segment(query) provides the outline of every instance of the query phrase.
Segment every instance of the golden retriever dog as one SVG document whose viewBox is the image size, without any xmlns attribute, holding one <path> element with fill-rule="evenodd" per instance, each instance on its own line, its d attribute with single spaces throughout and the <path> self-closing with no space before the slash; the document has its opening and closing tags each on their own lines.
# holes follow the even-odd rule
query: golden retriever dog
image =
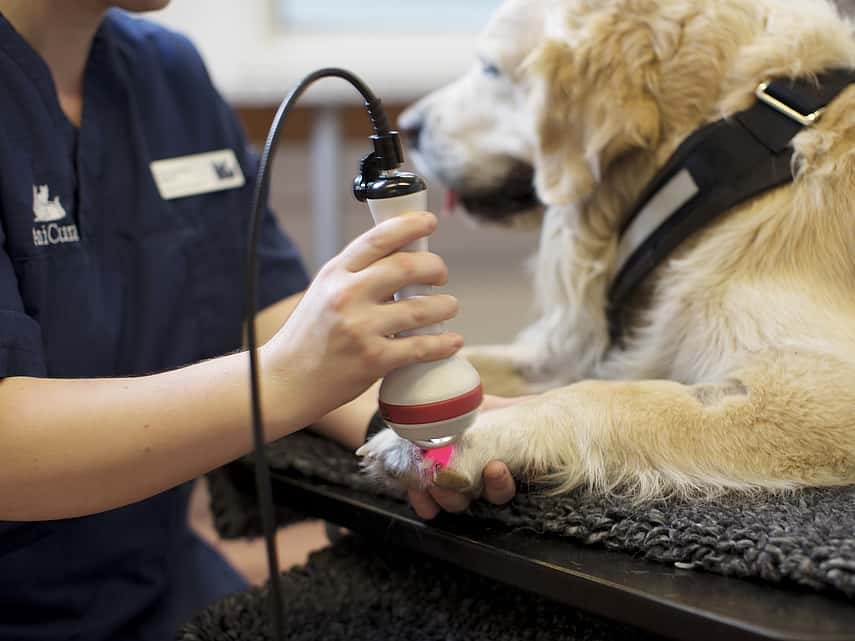
<svg viewBox="0 0 855 641">
<path fill-rule="evenodd" d="M 649 181 L 684 139 L 701 126 L 751 107 L 758 84 L 770 79 L 810 77 L 828 69 L 855 66 L 853 28 L 828 0 L 506 0 L 479 41 L 481 61 L 465 77 L 414 105 L 403 117 L 422 170 L 459 194 L 461 205 L 473 218 L 513 225 L 543 219 L 534 272 L 538 319 L 511 345 L 469 349 L 468 356 L 481 373 L 486 393 L 533 396 L 506 408 L 484 412 L 458 442 L 448 468 L 433 474 L 414 447 L 387 429 L 360 450 L 369 472 L 407 484 L 415 478 L 478 495 L 481 471 L 490 459 L 504 460 L 515 477 L 549 482 L 560 493 L 580 486 L 643 498 L 668 495 L 707 496 L 730 490 L 776 490 L 855 483 L 855 86 L 845 89 L 813 124 L 792 139 L 794 180 L 730 210 L 684 242 L 656 267 L 633 297 L 621 340 L 611 341 L 606 310 L 608 288 L 615 277 L 621 224 Z"/>
</svg>

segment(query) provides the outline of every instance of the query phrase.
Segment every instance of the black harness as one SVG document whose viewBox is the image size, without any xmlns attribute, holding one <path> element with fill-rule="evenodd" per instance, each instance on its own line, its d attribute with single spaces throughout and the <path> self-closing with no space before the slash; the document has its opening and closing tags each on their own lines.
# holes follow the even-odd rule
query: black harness
<svg viewBox="0 0 855 641">
<path fill-rule="evenodd" d="M 793 180 L 791 164 L 793 153 L 790 143 L 797 134 L 817 120 L 825 107 L 855 80 L 855 69 L 836 69 L 822 73 L 815 79 L 781 79 L 761 84 L 756 91 L 757 101 L 751 108 L 705 126 L 696 131 L 682 143 L 646 188 L 621 229 L 618 256 L 618 273 L 609 290 L 607 314 L 613 343 L 621 337 L 627 305 L 636 287 L 688 237 L 723 213 L 751 198 Z"/>
</svg>

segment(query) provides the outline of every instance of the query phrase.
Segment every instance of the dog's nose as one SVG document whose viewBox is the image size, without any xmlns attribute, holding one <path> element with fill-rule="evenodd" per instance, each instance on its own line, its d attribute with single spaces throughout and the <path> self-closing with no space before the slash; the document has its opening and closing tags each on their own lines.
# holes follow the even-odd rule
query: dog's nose
<svg viewBox="0 0 855 641">
<path fill-rule="evenodd" d="M 401 123 L 400 131 L 410 149 L 418 151 L 422 129 L 422 123 L 419 121 L 415 121 L 410 123 L 405 126 Z"/>
<path fill-rule="evenodd" d="M 421 109 L 416 106 L 412 106 L 402 112 L 398 119 L 399 130 L 409 147 L 414 150 L 418 150 L 420 142 L 421 134 L 423 130 L 424 120 Z"/>
</svg>

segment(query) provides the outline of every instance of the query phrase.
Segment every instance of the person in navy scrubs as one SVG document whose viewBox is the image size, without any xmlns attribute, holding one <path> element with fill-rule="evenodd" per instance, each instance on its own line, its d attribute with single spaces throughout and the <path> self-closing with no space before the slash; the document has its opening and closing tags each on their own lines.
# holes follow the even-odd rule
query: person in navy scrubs
<svg viewBox="0 0 855 641">
<path fill-rule="evenodd" d="M 135 12 L 163 8 L 169 0 L 0 0 L 0 423 L 0 641 L 167 640 L 196 609 L 247 585 L 225 561 L 192 534 L 185 523 L 190 480 L 251 450 L 246 355 L 241 353 L 243 255 L 256 162 L 234 117 L 212 85 L 199 55 L 185 38 L 112 7 Z M 435 254 L 395 255 L 395 250 L 435 229 L 436 219 L 428 213 L 413 213 L 371 229 L 324 266 L 310 287 L 296 249 L 267 212 L 260 255 L 259 329 L 263 406 L 269 438 L 276 439 L 308 425 L 353 448 L 361 444 L 377 402 L 370 386 L 390 370 L 415 361 L 442 358 L 458 350 L 463 340 L 456 334 L 389 340 L 391 334 L 454 316 L 455 299 L 441 296 L 388 304 L 388 295 L 408 283 L 442 284 L 447 270 Z M 410 494 L 414 509 L 425 518 L 467 506 L 464 496 L 436 489 Z M 514 494 L 513 482 L 504 466 L 493 462 L 485 471 L 487 499 L 502 503 Z"/>
</svg>

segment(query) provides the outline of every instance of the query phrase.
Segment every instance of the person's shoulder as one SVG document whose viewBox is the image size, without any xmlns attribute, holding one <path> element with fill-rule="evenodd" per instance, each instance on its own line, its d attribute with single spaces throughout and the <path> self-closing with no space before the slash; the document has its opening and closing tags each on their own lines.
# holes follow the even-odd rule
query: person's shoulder
<svg viewBox="0 0 855 641">
<path fill-rule="evenodd" d="M 154 70 L 150 68 L 155 66 L 157 71 L 186 84 L 194 79 L 209 84 L 208 75 L 203 61 L 195 46 L 187 37 L 152 21 L 131 15 L 119 9 L 111 9 L 105 17 L 103 28 L 107 38 L 112 42 L 131 66 L 146 68 L 146 74 Z"/>
</svg>

